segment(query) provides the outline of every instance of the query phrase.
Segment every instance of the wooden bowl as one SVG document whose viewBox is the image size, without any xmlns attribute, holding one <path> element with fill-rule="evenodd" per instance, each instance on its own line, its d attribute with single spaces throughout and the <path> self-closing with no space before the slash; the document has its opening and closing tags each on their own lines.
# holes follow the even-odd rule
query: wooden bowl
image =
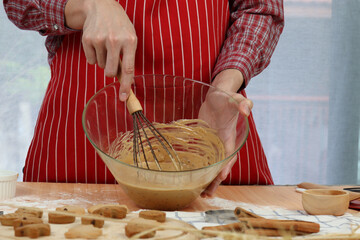
<svg viewBox="0 0 360 240">
<path fill-rule="evenodd" d="M 339 216 L 344 214 L 348 210 L 349 204 L 349 192 L 341 190 L 325 189 L 311 189 L 303 192 L 302 197 L 302 204 L 304 209 L 308 214 L 315 215 L 330 215 Z"/>
</svg>

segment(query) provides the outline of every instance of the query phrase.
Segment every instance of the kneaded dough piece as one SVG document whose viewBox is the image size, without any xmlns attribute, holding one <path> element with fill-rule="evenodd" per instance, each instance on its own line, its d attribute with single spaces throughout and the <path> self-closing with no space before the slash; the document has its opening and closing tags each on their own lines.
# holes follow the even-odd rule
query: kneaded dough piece
<svg viewBox="0 0 360 240">
<path fill-rule="evenodd" d="M 15 219 L 13 222 L 13 225 L 14 229 L 18 227 L 21 227 L 26 225 L 35 224 L 43 223 L 43 220 L 41 218 L 35 217 L 31 217 L 23 216 L 23 217 Z"/>
<path fill-rule="evenodd" d="M 68 230 L 64 235 L 65 235 L 65 238 L 69 239 L 78 238 L 91 239 L 95 239 L 102 235 L 102 230 L 91 225 L 76 225 Z"/>
<path fill-rule="evenodd" d="M 65 224 L 72 223 L 74 222 L 76 218 L 75 216 L 71 216 L 59 213 L 49 212 L 48 215 L 48 221 L 49 223 L 58 224 Z"/>
<path fill-rule="evenodd" d="M 145 210 L 140 212 L 139 213 L 139 217 L 141 218 L 155 220 L 159 222 L 165 222 L 166 218 L 166 213 L 161 211 L 155 210 Z"/>
<path fill-rule="evenodd" d="M 35 217 L 35 215 L 27 213 L 10 213 L 2 216 L 0 216 L 0 220 L 2 225 L 5 226 L 13 226 L 15 220 L 24 217 Z"/>
<path fill-rule="evenodd" d="M 41 224 L 32 224 L 20 227 L 17 227 L 15 230 L 15 236 L 17 237 L 21 237 L 26 236 L 32 238 L 37 238 L 41 236 L 49 236 L 51 232 L 49 224 L 39 223 Z"/>
<path fill-rule="evenodd" d="M 32 214 L 39 218 L 42 218 L 43 214 L 43 210 L 39 208 L 22 207 L 20 208 L 19 208 L 14 212 L 16 213 L 23 214 L 27 213 L 25 214 Z"/>
<path fill-rule="evenodd" d="M 77 214 L 85 214 L 85 208 L 78 206 L 67 205 L 67 206 L 60 207 L 56 208 L 56 211 L 63 211 L 72 213 Z"/>
<path fill-rule="evenodd" d="M 91 213 L 93 214 L 97 214 L 101 216 L 111 218 L 122 219 L 126 217 L 128 209 L 126 207 L 118 205 L 119 206 L 104 206 L 96 209 Z"/>
<path fill-rule="evenodd" d="M 128 223 L 125 227 L 125 233 L 127 237 L 131 237 L 141 232 L 149 230 L 156 227 L 160 226 L 160 223 L 154 220 L 152 220 L 141 218 L 135 218 L 131 220 Z M 140 237 L 141 238 L 150 238 L 155 236 L 156 232 L 157 231 L 152 231 Z"/>
<path fill-rule="evenodd" d="M 104 224 L 104 220 L 100 219 L 95 219 L 94 217 L 90 216 L 85 216 L 81 218 L 81 223 L 84 225 L 90 225 L 90 224 L 94 226 L 94 227 L 101 228 L 102 228 Z"/>
</svg>

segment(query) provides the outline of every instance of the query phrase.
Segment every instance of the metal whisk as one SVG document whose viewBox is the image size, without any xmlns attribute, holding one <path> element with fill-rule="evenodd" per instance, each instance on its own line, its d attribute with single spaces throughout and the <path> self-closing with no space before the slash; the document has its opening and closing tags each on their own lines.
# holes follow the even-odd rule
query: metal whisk
<svg viewBox="0 0 360 240">
<path fill-rule="evenodd" d="M 133 117 L 133 157 L 134 163 L 138 168 L 141 163 L 141 155 L 142 155 L 147 168 L 150 169 L 143 142 L 147 144 L 156 165 L 161 172 L 162 169 L 151 142 L 151 139 L 155 139 L 159 142 L 161 146 L 169 156 L 177 172 L 182 169 L 182 165 L 180 160 L 176 152 L 172 146 L 168 141 L 144 115 L 143 113 L 143 109 L 139 101 L 134 94 L 131 89 L 129 96 L 127 100 L 127 108 L 129 112 Z"/>
</svg>

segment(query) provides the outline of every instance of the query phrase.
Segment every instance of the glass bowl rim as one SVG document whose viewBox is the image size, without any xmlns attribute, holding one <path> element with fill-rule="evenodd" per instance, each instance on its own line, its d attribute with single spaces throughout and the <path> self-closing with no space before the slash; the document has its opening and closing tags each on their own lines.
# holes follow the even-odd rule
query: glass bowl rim
<svg viewBox="0 0 360 240">
<path fill-rule="evenodd" d="M 170 174 L 179 173 L 194 172 L 206 169 L 220 164 L 234 157 L 234 156 L 242 147 L 245 143 L 248 137 L 249 133 L 249 124 L 247 116 L 241 116 L 244 118 L 246 126 L 246 135 L 244 140 L 238 148 L 234 150 L 234 152 L 227 157 L 222 160 L 210 165 L 201 168 L 186 170 L 177 171 L 159 170 L 143 168 L 138 167 L 121 161 L 117 159 L 112 157 L 97 147 L 97 145 L 93 142 L 89 136 L 85 126 L 85 117 L 88 106 L 91 101 L 101 92 L 105 89 L 109 87 L 120 82 L 117 81 L 109 84 L 105 86 L 94 94 L 87 102 L 84 108 L 82 115 L 82 126 L 86 136 L 89 141 L 95 149 L 103 154 L 110 159 L 115 161 L 126 166 L 134 168 L 138 170 L 150 171 L 151 172 L 172 173 Z M 165 75 L 157 74 L 145 74 L 143 75 L 138 75 L 134 76 L 134 78 L 150 76 L 156 76 L 177 78 L 181 78 L 182 80 L 186 80 L 204 85 L 218 90 L 230 97 L 233 101 L 237 101 L 226 92 L 218 88 L 207 83 L 180 76 Z"/>
</svg>

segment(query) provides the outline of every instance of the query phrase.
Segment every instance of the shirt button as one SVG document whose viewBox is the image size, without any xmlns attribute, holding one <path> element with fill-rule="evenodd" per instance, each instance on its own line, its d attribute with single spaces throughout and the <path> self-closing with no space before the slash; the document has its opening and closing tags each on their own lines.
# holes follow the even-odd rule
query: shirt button
<svg viewBox="0 0 360 240">
<path fill-rule="evenodd" d="M 57 24 L 54 24 L 53 27 L 56 32 L 59 28 Z"/>
</svg>

